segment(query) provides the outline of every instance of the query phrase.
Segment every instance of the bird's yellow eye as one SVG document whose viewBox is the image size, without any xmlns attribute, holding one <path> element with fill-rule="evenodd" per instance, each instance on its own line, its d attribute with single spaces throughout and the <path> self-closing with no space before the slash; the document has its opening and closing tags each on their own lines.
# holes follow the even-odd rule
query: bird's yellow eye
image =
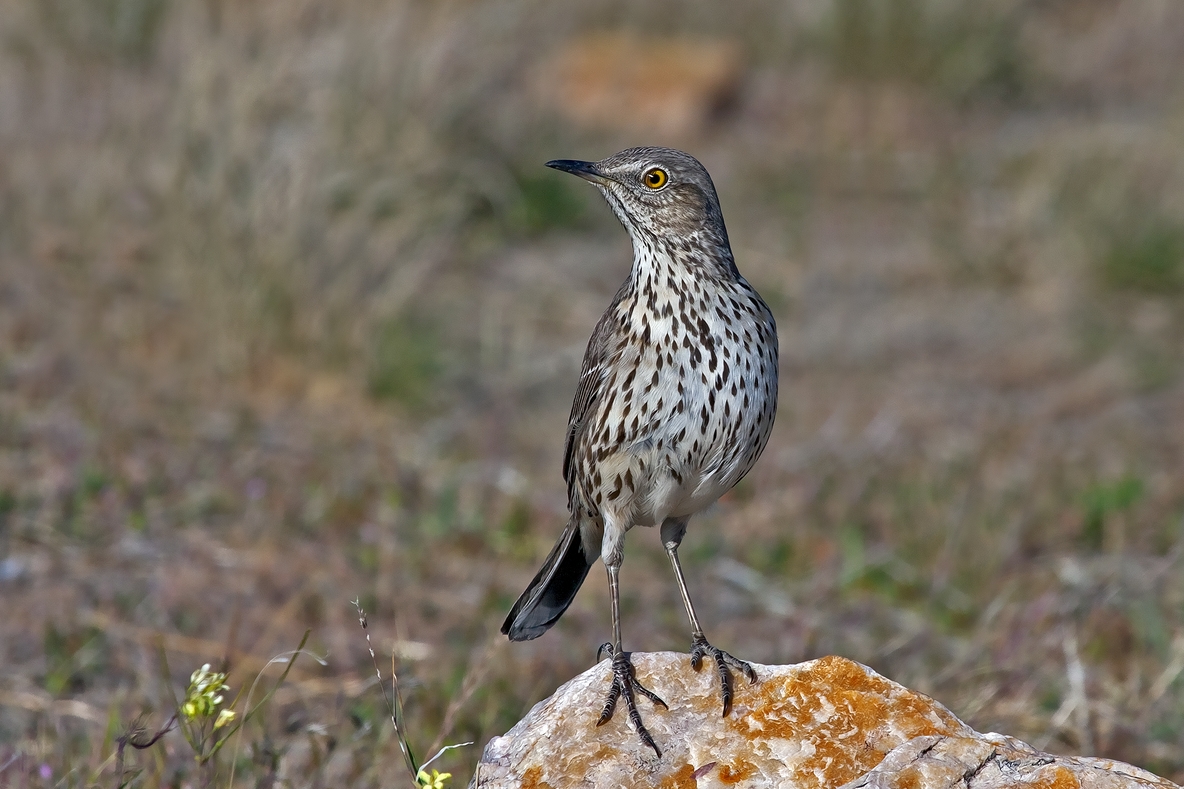
<svg viewBox="0 0 1184 789">
<path fill-rule="evenodd" d="M 648 187 L 654 190 L 660 189 L 667 184 L 669 178 L 667 172 L 660 168 L 655 167 L 650 169 L 644 174 L 642 179 L 644 184 Z"/>
</svg>

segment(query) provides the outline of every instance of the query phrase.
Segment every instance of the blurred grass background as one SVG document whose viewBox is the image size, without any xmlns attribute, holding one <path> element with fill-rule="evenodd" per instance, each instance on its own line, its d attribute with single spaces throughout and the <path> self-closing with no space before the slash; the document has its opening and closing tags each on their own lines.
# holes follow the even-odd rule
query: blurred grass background
<svg viewBox="0 0 1184 789">
<path fill-rule="evenodd" d="M 775 309 L 782 337 L 782 403 L 772 443 L 750 478 L 692 526 L 684 554 L 712 640 L 748 660 L 785 663 L 839 652 L 934 696 L 978 729 L 1008 732 L 1056 752 L 1110 755 L 1184 781 L 1184 82 L 1184 7 L 1169 0 L 751 0 L 737 4 L 599 0 L 569 6 L 533 0 L 203 0 L 14 0 L 0 7 L 0 707 L 0 777 L 23 786 L 114 785 L 112 743 L 140 713 L 159 724 L 170 710 L 157 648 L 166 649 L 178 689 L 193 668 L 229 655 L 235 691 L 308 628 L 327 665 L 298 664 L 271 709 L 246 727 L 237 780 L 259 786 L 376 786 L 396 783 L 400 760 L 352 605 L 360 595 L 380 654 L 396 654 L 413 745 L 477 740 L 438 764 L 466 781 L 481 746 L 591 661 L 609 626 L 604 582 L 598 570 L 553 634 L 526 645 L 504 645 L 496 628 L 564 521 L 561 439 L 586 338 L 629 266 L 628 240 L 592 188 L 541 167 L 551 157 L 596 159 L 633 144 L 669 144 L 695 153 L 715 176 L 740 267 Z M 656 534 L 634 532 L 623 574 L 626 645 L 639 650 L 687 649 L 686 625 Z M 133 786 L 185 786 L 197 779 L 191 756 L 175 734 L 153 751 L 128 755 Z"/>
</svg>

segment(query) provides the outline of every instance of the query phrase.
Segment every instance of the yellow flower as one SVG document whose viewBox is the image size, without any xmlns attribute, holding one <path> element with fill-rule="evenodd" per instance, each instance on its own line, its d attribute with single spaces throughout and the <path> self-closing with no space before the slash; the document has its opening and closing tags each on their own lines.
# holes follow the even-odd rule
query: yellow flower
<svg viewBox="0 0 1184 789">
<path fill-rule="evenodd" d="M 418 785 L 427 789 L 445 789 L 446 783 L 452 777 L 450 773 L 441 773 L 434 769 L 432 769 L 430 777 L 425 770 L 420 770 L 416 778 Z"/>
<path fill-rule="evenodd" d="M 225 684 L 226 673 L 210 671 L 210 664 L 206 664 L 192 673 L 184 702 L 181 707 L 181 713 L 190 720 L 210 717 L 224 700 L 223 691 L 229 690 L 229 686 Z"/>
<path fill-rule="evenodd" d="M 236 713 L 232 710 L 228 709 L 222 709 L 219 713 L 214 725 L 215 729 L 219 728 L 230 723 L 236 717 Z"/>
</svg>

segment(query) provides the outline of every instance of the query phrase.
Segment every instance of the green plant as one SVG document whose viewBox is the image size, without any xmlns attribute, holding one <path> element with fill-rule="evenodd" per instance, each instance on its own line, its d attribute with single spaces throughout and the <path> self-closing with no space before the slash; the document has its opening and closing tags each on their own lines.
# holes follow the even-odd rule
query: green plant
<svg viewBox="0 0 1184 789">
<path fill-rule="evenodd" d="M 126 746 L 141 750 L 149 749 L 175 728 L 179 727 L 194 755 L 203 787 L 215 786 L 218 769 L 217 757 L 231 737 L 264 708 L 287 677 L 298 656 L 304 653 L 311 631 L 306 631 L 297 649 L 274 658 L 266 664 L 283 663 L 284 669 L 276 681 L 258 702 L 252 704 L 251 699 L 263 673 L 256 675 L 244 699 L 242 688 L 228 704 L 225 695 L 230 691 L 227 671 L 213 671 L 208 663 L 191 673 L 185 695 L 180 701 L 173 697 L 173 713 L 163 726 L 150 736 L 139 718 L 118 741 L 116 765 L 120 786 L 126 786 L 129 780 L 124 764 Z M 166 687 L 172 688 L 167 658 L 162 649 L 161 663 Z M 229 772 L 228 786 L 233 786 L 237 760 L 237 747 Z M 242 712 L 235 711 L 242 698 Z M 313 656 L 320 663 L 324 660 Z"/>
<path fill-rule="evenodd" d="M 1082 498 L 1082 504 L 1085 512 L 1082 530 L 1082 540 L 1087 547 L 1093 550 L 1100 550 L 1103 546 L 1107 521 L 1113 517 L 1130 509 L 1141 499 L 1144 491 L 1144 483 L 1137 477 L 1128 475 L 1109 483 L 1099 482 L 1087 489 Z"/>
<path fill-rule="evenodd" d="M 1175 291 L 1184 286 L 1184 224 L 1159 214 L 1148 217 L 1131 217 L 1128 221 L 1116 224 L 1106 233 L 1106 242 L 1098 262 L 1098 269 L 1103 282 L 1108 286 L 1117 289 L 1157 293 Z"/>
<path fill-rule="evenodd" d="M 229 707 L 223 706 L 225 692 L 231 689 L 226 683 L 227 675 L 223 672 L 214 672 L 208 663 L 192 673 L 185 698 L 180 707 L 179 721 L 186 740 L 194 750 L 196 760 L 201 764 L 208 763 L 224 740 L 218 736 L 218 731 L 235 720 L 236 712 Z"/>
</svg>

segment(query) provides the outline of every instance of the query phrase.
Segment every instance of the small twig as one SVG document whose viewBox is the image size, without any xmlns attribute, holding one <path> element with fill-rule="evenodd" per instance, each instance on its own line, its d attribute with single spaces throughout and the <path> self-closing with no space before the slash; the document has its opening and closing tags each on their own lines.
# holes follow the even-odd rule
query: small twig
<svg viewBox="0 0 1184 789">
<path fill-rule="evenodd" d="M 412 786 L 419 786 L 418 777 L 419 769 L 415 762 L 414 756 L 402 725 L 402 705 L 397 676 L 394 667 L 394 657 L 392 653 L 392 694 L 388 696 L 380 671 L 368 629 L 368 620 L 365 610 L 360 606 L 360 598 L 350 602 L 357 611 L 359 623 L 365 634 L 368 649 L 383 698 L 388 710 L 406 766 L 412 778 Z"/>
<path fill-rule="evenodd" d="M 125 748 L 129 745 L 138 750 L 144 750 L 156 744 L 162 737 L 173 729 L 177 722 L 177 715 L 175 712 L 168 720 L 163 727 L 147 740 L 140 740 L 139 736 L 146 733 L 139 720 L 132 724 L 128 732 L 117 739 L 116 771 L 119 778 L 119 786 L 124 786 L 124 758 Z"/>
<path fill-rule="evenodd" d="M 1075 633 L 1071 632 L 1065 636 L 1062 644 L 1066 660 L 1066 667 L 1071 696 L 1074 700 L 1073 710 L 1076 714 L 1076 724 L 1079 731 L 1080 746 L 1085 753 L 1092 752 L 1092 738 L 1090 734 L 1090 714 L 1088 698 L 1086 692 L 1086 672 L 1078 651 L 1078 643 Z"/>
<path fill-rule="evenodd" d="M 0 773 L 4 772 L 6 769 L 19 759 L 24 756 L 23 752 L 18 750 L 12 754 L 8 760 L 2 765 L 0 765 Z"/>
<path fill-rule="evenodd" d="M 467 742 L 454 744 L 441 747 L 438 751 L 421 766 L 421 770 L 426 768 L 437 759 L 449 750 L 465 747 L 473 744 L 472 740 Z"/>
<path fill-rule="evenodd" d="M 1176 636 L 1172 644 L 1172 658 L 1160 675 L 1151 686 L 1148 696 L 1148 703 L 1154 703 L 1160 699 L 1179 675 L 1184 671 L 1184 634 Z"/>
</svg>

